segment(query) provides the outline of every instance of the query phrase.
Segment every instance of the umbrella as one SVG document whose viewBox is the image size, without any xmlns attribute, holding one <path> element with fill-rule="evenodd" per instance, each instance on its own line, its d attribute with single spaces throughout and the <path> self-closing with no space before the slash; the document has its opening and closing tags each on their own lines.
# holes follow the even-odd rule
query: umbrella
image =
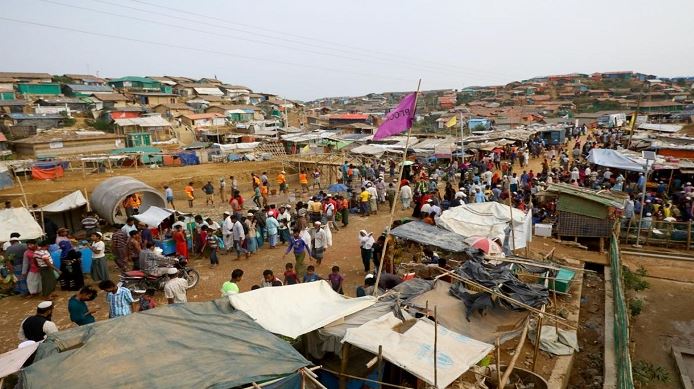
<svg viewBox="0 0 694 389">
<path fill-rule="evenodd" d="M 345 185 L 340 183 L 336 183 L 329 186 L 328 189 L 329 192 L 346 192 L 348 191 L 348 187 Z"/>
<path fill-rule="evenodd" d="M 488 255 L 501 256 L 503 255 L 503 250 L 501 246 L 492 239 L 487 237 L 477 236 L 473 236 L 465 239 L 464 238 L 464 242 L 474 248 L 480 249 Z"/>
</svg>

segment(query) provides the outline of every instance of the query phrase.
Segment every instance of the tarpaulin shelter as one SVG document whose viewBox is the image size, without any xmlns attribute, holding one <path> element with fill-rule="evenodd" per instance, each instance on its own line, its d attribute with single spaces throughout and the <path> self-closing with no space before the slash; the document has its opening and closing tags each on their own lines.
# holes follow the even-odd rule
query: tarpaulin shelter
<svg viewBox="0 0 694 389">
<path fill-rule="evenodd" d="M 49 180 L 59 178 L 64 176 L 64 168 L 59 164 L 51 166 L 42 165 L 36 164 L 31 169 L 33 179 L 44 180 Z"/>
<path fill-rule="evenodd" d="M 425 245 L 434 246 L 450 252 L 463 252 L 470 247 L 463 241 L 464 237 L 454 232 L 418 221 L 412 221 L 401 225 L 391 230 L 390 234 L 396 237 L 416 242 Z"/>
<path fill-rule="evenodd" d="M 392 313 L 388 313 L 357 328 L 348 330 L 343 342 L 349 343 L 367 351 L 377 354 L 381 345 L 383 358 L 411 373 L 431 385 L 435 384 L 434 371 L 434 323 L 427 319 L 417 319 L 413 326 L 403 332 L 397 330 L 404 323 Z M 493 349 L 492 345 L 469 338 L 448 329 L 442 325 L 438 325 L 437 359 L 437 386 L 444 389 L 471 367 L 482 359 Z M 405 317 L 410 316 L 405 313 Z"/>
<path fill-rule="evenodd" d="M 79 189 L 39 209 L 44 212 L 44 217 L 51 220 L 57 225 L 67 227 L 73 231 L 75 231 L 81 227 L 81 221 L 87 204 L 87 200 Z"/>
<path fill-rule="evenodd" d="M 13 187 L 14 185 L 14 180 L 12 172 L 10 171 L 8 167 L 4 165 L 0 165 L 0 190 Z"/>
<path fill-rule="evenodd" d="M 606 167 L 639 172 L 644 172 L 646 167 L 627 157 L 623 154 L 616 150 L 608 149 L 591 149 L 587 158 L 590 163 Z"/>
<path fill-rule="evenodd" d="M 504 241 L 506 228 L 511 224 L 511 211 L 510 206 L 495 202 L 464 204 L 460 206 L 451 208 L 443 212 L 441 216 L 436 218 L 436 225 L 465 237 L 478 236 L 484 236 Z M 527 243 L 532 240 L 532 218 L 519 209 L 512 209 L 515 246 L 510 246 L 515 249 L 526 247 Z"/>
<path fill-rule="evenodd" d="M 373 305 L 376 300 L 372 295 L 358 298 L 347 298 L 335 292 L 327 281 L 312 282 L 269 288 L 262 288 L 243 293 L 230 295 L 229 299 L 233 307 L 246 313 L 265 329 L 273 333 L 294 338 L 312 331 Z"/>
<path fill-rule="evenodd" d="M 73 328 L 50 335 L 38 349 L 34 364 L 21 371 L 24 389 L 55 387 L 76 388 L 93 387 L 162 388 L 182 387 L 191 388 L 228 388 L 278 378 L 311 364 L 290 345 L 262 328 L 243 312 L 233 310 L 227 300 L 221 299 L 212 302 L 165 305 L 156 309 Z"/>
<path fill-rule="evenodd" d="M 484 316 L 476 312 L 469 316 L 469 322 L 466 318 L 466 307 L 463 301 L 450 294 L 451 284 L 442 280 L 437 280 L 432 290 L 419 295 L 411 300 L 411 305 L 423 310 L 427 308 L 437 307 L 439 323 L 451 330 L 471 338 L 492 344 L 498 336 L 502 343 L 520 333 L 529 312 L 512 311 L 497 305 L 487 310 Z"/>
<path fill-rule="evenodd" d="M 176 155 L 178 156 L 180 160 L 182 165 L 196 165 L 200 164 L 200 160 L 198 156 L 193 152 L 181 152 Z"/>
<path fill-rule="evenodd" d="M 43 234 L 42 228 L 26 208 L 12 208 L 8 209 L 0 209 L 0 242 L 8 242 L 12 232 L 17 232 L 21 234 L 21 240 L 40 238 Z"/>
<path fill-rule="evenodd" d="M 557 233 L 561 236 L 590 237 L 608 238 L 612 233 L 613 224 L 620 216 L 625 206 L 628 195 L 622 192 L 602 191 L 596 191 L 582 188 L 578 188 L 568 184 L 553 183 L 544 192 L 548 195 L 556 196 L 557 210 L 559 214 L 556 227 Z"/>
<path fill-rule="evenodd" d="M 162 208 L 166 207 L 166 202 L 161 192 L 140 181 L 128 176 L 119 176 L 109 178 L 103 181 L 95 188 L 90 197 L 90 202 L 93 209 L 110 224 L 124 224 L 127 216 L 121 206 L 122 201 L 128 196 L 134 193 L 140 194 L 142 202 L 140 206 L 139 211 L 143 213 L 152 206 L 156 206 Z"/>
<path fill-rule="evenodd" d="M 173 214 L 173 211 L 155 206 L 151 206 L 144 212 L 133 216 L 138 220 L 150 226 L 157 227 L 164 220 Z"/>
</svg>

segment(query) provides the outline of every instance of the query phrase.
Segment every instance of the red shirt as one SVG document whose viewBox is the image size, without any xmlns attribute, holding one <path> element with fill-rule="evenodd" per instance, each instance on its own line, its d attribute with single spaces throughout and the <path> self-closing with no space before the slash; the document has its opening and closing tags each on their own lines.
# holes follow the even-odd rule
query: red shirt
<svg viewBox="0 0 694 389">
<path fill-rule="evenodd" d="M 27 249 L 25 253 L 29 261 L 29 272 L 36 273 L 40 271 L 38 264 L 34 258 L 34 250 Z"/>
</svg>

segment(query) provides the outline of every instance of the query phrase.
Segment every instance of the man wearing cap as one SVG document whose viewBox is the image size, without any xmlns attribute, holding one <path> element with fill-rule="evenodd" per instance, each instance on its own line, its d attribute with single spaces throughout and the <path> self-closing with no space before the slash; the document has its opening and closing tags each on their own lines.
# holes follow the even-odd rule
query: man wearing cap
<svg viewBox="0 0 694 389">
<path fill-rule="evenodd" d="M 18 337 L 21 343 L 22 342 L 29 340 L 37 342 L 43 341 L 47 335 L 58 332 L 59 331 L 55 323 L 51 321 L 53 309 L 53 303 L 50 301 L 43 301 L 37 305 L 36 315 L 25 318 L 21 323 L 18 333 Z"/>
<path fill-rule="evenodd" d="M 429 199 L 421 206 L 420 213 L 422 216 L 422 217 L 426 216 L 430 214 L 433 200 L 431 199 Z"/>
<path fill-rule="evenodd" d="M 285 174 L 287 174 L 286 173 L 283 169 L 277 176 L 276 180 L 279 186 L 279 191 L 282 193 L 286 194 L 287 192 L 287 182 Z"/>
<path fill-rule="evenodd" d="M 173 304 L 187 303 L 187 296 L 186 292 L 188 287 L 188 282 L 182 278 L 179 277 L 179 271 L 175 268 L 169 268 L 168 273 L 169 279 L 164 286 L 164 293 L 168 303 Z"/>
<path fill-rule="evenodd" d="M 403 210 L 408 209 L 410 208 L 410 204 L 412 199 L 412 190 L 408 183 L 403 184 L 405 185 L 401 185 L 400 192 L 401 201 Z"/>
<path fill-rule="evenodd" d="M 242 246 L 243 242 L 245 238 L 245 234 L 243 226 L 236 215 L 231 215 L 230 220 L 232 224 L 231 233 L 232 245 L 228 247 L 235 249 L 237 256 L 237 260 L 239 260 L 242 252 L 246 252 L 245 251 Z"/>
<path fill-rule="evenodd" d="M 232 249 L 233 244 L 232 233 L 233 223 L 231 220 L 231 214 L 228 210 L 223 213 L 223 220 L 221 228 L 222 228 L 222 236 L 223 240 L 227 253 Z"/>
<path fill-rule="evenodd" d="M 3 249 L 7 263 L 9 271 L 13 271 L 17 279 L 14 289 L 17 294 L 26 295 L 28 292 L 26 281 L 22 275 L 22 271 L 24 259 L 24 254 L 27 249 L 26 245 L 20 242 L 20 233 L 14 232 L 10 234 L 9 244 L 8 247 Z"/>
</svg>

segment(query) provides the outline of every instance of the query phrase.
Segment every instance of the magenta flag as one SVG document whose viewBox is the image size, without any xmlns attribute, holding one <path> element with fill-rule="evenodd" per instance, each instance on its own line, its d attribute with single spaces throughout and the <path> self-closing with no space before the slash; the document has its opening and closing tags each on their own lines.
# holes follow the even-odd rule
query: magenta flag
<svg viewBox="0 0 694 389">
<path fill-rule="evenodd" d="M 379 140 L 394 135 L 399 134 L 409 129 L 413 125 L 415 111 L 416 93 L 411 93 L 403 98 L 397 107 L 392 110 L 387 114 L 384 122 L 378 127 L 377 131 L 374 135 L 373 140 Z"/>
</svg>

